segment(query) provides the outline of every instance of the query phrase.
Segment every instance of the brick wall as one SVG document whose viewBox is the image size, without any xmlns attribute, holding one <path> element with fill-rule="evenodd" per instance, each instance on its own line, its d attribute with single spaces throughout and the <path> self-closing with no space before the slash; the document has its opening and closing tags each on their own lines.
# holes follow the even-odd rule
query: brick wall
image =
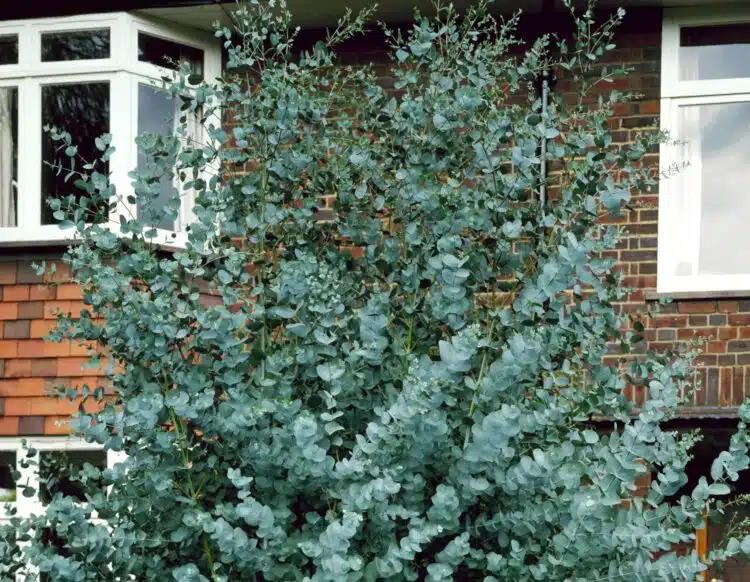
<svg viewBox="0 0 750 582">
<path fill-rule="evenodd" d="M 53 280 L 42 280 L 30 266 L 35 257 L 53 259 L 60 254 L 13 255 L 6 249 L 0 261 L 0 415 L 0 434 L 50 434 L 67 430 L 59 423 L 75 405 L 45 397 L 45 392 L 56 383 L 75 386 L 96 381 L 96 372 L 80 370 L 87 354 L 84 346 L 45 343 L 42 339 L 53 326 L 56 309 L 76 313 L 82 306 L 80 291 L 66 281 L 66 271 L 62 266 Z M 694 396 L 689 414 L 733 415 L 732 407 L 738 405 L 750 390 L 750 302 L 749 298 L 733 300 L 698 299 L 677 301 L 664 307 L 660 315 L 645 319 L 647 347 L 658 349 L 675 347 L 697 337 L 706 338 L 705 353 L 699 359 L 695 380 L 700 389 Z M 632 9 L 618 35 L 617 47 L 608 60 L 633 67 L 633 73 L 607 87 L 638 92 L 643 96 L 636 102 L 618 107 L 612 121 L 615 139 L 624 144 L 638 133 L 658 124 L 659 109 L 661 12 L 657 9 Z M 621 221 L 627 228 L 627 235 L 615 255 L 626 278 L 626 283 L 638 289 L 621 308 L 630 312 L 645 311 L 650 305 L 645 301 L 656 289 L 658 192 L 636 194 L 633 201 L 634 209 Z M 348 62 L 377 62 L 382 84 L 389 86 L 391 82 L 383 44 L 374 38 L 353 41 L 345 49 L 344 60 Z M 545 30 L 549 19 L 525 19 L 523 34 L 531 36 Z M 552 90 L 565 93 L 573 89 L 564 80 L 558 80 Z M 629 395 L 639 402 L 645 397 L 641 392 Z M 330 212 L 331 201 L 327 199 L 325 212 Z M 656 162 L 659 155 L 652 153 L 649 160 Z"/>
<path fill-rule="evenodd" d="M 68 433 L 67 417 L 77 409 L 77 403 L 48 396 L 54 386 L 76 387 L 101 385 L 98 370 L 81 370 L 87 359 L 88 347 L 69 342 L 59 343 L 46 342 L 43 338 L 54 328 L 57 311 L 77 314 L 83 306 L 80 288 L 68 282 L 69 274 L 68 268 L 57 261 L 57 272 L 53 275 L 39 276 L 31 265 L 36 261 L 30 257 L 14 257 L 6 250 L 6 256 L 0 259 L 0 435 L 54 435 Z M 42 255 L 49 263 L 56 255 Z"/>
</svg>

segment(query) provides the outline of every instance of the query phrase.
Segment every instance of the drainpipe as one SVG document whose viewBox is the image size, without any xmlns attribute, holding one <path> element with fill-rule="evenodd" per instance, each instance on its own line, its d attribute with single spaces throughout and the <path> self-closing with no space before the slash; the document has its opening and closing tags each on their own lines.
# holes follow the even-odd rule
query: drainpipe
<svg viewBox="0 0 750 582">
<path fill-rule="evenodd" d="M 540 185 L 540 193 L 539 200 L 540 212 L 543 217 L 546 203 L 546 181 L 547 175 L 546 152 L 546 143 L 547 139 L 543 135 L 541 143 Z M 549 91 L 548 74 L 548 70 L 545 68 L 542 74 L 542 114 L 543 124 L 546 117 L 548 106 Z"/>
</svg>

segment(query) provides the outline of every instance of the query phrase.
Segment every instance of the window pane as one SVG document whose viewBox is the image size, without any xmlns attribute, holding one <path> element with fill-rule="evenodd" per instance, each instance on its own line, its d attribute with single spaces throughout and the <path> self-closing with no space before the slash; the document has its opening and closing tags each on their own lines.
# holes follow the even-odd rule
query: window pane
<svg viewBox="0 0 750 582">
<path fill-rule="evenodd" d="M 50 85 L 42 87 L 42 118 L 43 126 L 55 126 L 71 133 L 74 144 L 78 146 L 79 158 L 76 163 L 76 169 L 80 171 L 85 164 L 102 154 L 95 148 L 95 138 L 109 132 L 109 107 L 110 103 L 108 82 Z M 63 151 L 57 152 L 57 145 L 45 131 L 42 136 L 43 147 L 42 180 L 42 218 L 43 224 L 53 224 L 58 222 L 53 218 L 51 208 L 43 201 L 48 198 L 62 198 L 73 195 L 80 199 L 82 193 L 74 186 L 72 178 L 65 182 L 66 171 L 59 172 L 45 162 L 54 163 L 60 161 L 68 168 L 70 163 Z M 108 166 L 99 164 L 97 171 L 101 173 L 108 173 Z M 93 215 L 97 209 L 91 209 L 93 221 Z"/>
<path fill-rule="evenodd" d="M 49 33 L 42 34 L 42 62 L 110 58 L 110 29 L 97 29 L 93 30 Z"/>
<path fill-rule="evenodd" d="M 0 87 L 0 227 L 12 227 L 17 225 L 17 210 L 18 194 L 17 190 L 18 126 L 18 92 L 16 87 Z"/>
<path fill-rule="evenodd" d="M 679 55 L 681 80 L 705 80 L 750 77 L 750 23 L 734 24 L 694 27 L 685 27 L 680 29 L 680 44 Z"/>
<path fill-rule="evenodd" d="M 680 194 L 689 204 L 700 225 L 697 253 L 698 274 L 750 274 L 750 254 L 731 250 L 750 248 L 750 230 L 747 226 L 747 218 L 750 214 L 750 196 L 747 185 L 750 181 L 750 133 L 746 130 L 750 123 L 750 103 L 729 103 L 679 107 L 679 138 L 685 141 L 686 162 L 690 165 L 681 172 Z M 688 221 L 684 227 L 689 231 L 693 228 Z"/>
<path fill-rule="evenodd" d="M 0 38 L 0 65 L 17 64 L 18 62 L 18 39 L 17 35 L 2 35 Z"/>
<path fill-rule="evenodd" d="M 98 491 L 103 491 L 99 471 L 106 468 L 106 453 L 102 451 L 49 451 L 40 453 L 39 468 L 40 483 L 39 498 L 42 503 L 49 503 L 56 494 L 71 497 L 79 501 L 86 501 L 86 493 L 92 494 Z M 88 463 L 93 469 L 87 470 L 83 467 Z"/>
<path fill-rule="evenodd" d="M 198 74 L 203 74 L 203 62 L 204 54 L 203 50 L 168 40 L 163 39 L 139 32 L 138 37 L 138 57 L 140 61 L 146 62 L 171 69 L 176 70 L 185 62 L 189 63 L 192 71 Z"/>
<path fill-rule="evenodd" d="M 9 451 L 4 451 L 0 453 L 0 503 L 15 502 L 16 498 L 16 484 L 12 474 L 16 467 L 16 453 Z"/>
<path fill-rule="evenodd" d="M 169 94 L 148 85 L 140 84 L 138 99 L 138 134 L 141 135 L 145 133 L 162 136 L 169 136 L 173 135 L 175 127 L 176 110 L 178 106 L 178 102 L 170 98 Z M 171 199 L 179 195 L 173 183 L 173 177 L 165 174 L 154 188 L 158 188 L 158 195 L 153 207 L 161 209 Z M 167 217 L 162 217 L 157 227 L 174 231 L 175 223 Z M 144 168 L 147 162 L 146 156 L 139 150 L 138 159 L 138 168 Z M 139 205 L 137 217 L 142 218 L 142 209 Z"/>
</svg>

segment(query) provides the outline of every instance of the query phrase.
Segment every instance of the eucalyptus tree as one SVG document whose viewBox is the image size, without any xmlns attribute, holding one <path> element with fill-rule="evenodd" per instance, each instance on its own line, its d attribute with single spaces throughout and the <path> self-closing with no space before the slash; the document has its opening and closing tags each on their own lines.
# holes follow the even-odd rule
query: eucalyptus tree
<svg viewBox="0 0 750 582">
<path fill-rule="evenodd" d="M 628 294 L 609 254 L 623 234 L 605 215 L 625 212 L 632 193 L 656 185 L 646 157 L 666 136 L 646 133 L 628 145 L 614 144 L 607 122 L 615 104 L 631 97 L 607 89 L 607 82 L 623 72 L 602 67 L 623 12 L 598 25 L 590 10 L 573 15 L 572 37 L 543 36 L 525 44 L 517 37 L 518 15 L 499 21 L 484 0 L 461 17 L 448 5 L 404 30 L 380 29 L 392 51 L 393 87 L 380 86 L 372 66 L 341 66 L 335 50 L 363 30 L 372 13 L 348 14 L 323 41 L 302 47 L 284 3 L 250 1 L 237 11 L 234 26 L 215 31 L 228 54 L 223 78 L 203 80 L 185 67 L 165 87 L 181 105 L 180 126 L 171 136 L 144 135 L 137 140 L 143 159 L 127 192 L 117 191 L 105 170 L 117 136 L 96 138 L 97 159 L 76 166 L 77 146 L 64 128 L 53 131 L 71 187 L 84 194 L 52 202 L 52 212 L 77 234 L 65 257 L 88 305 L 78 318 L 62 317 L 52 339 L 95 342 L 98 361 L 109 360 L 113 397 L 99 387 L 83 391 L 104 408 L 76 415 L 75 427 L 85 438 L 125 454 L 125 461 L 105 471 L 86 465 L 78 479 L 92 486 L 85 504 L 57 494 L 44 514 L 3 526 L 0 559 L 7 573 L 43 574 L 54 581 L 425 580 L 546 581 L 695 579 L 710 563 L 750 551 L 750 538 L 732 538 L 706 559 L 671 551 L 680 542 L 690 543 L 704 516 L 748 465 L 745 406 L 736 435 L 695 489 L 685 491 L 685 469 L 695 437 L 665 430 L 690 371 L 690 353 L 651 353 L 613 367 L 605 357 L 614 343 L 623 352 L 642 341 L 642 324 L 616 307 Z M 156 225 L 177 220 L 180 196 L 191 196 L 193 217 L 183 241 L 176 237 L 168 250 Z M 574 97 L 548 93 L 545 80 L 562 75 L 578 89 Z M 622 395 L 626 384 L 644 388 L 650 397 L 638 410 Z M 637 480 L 649 471 L 654 479 L 646 496 L 633 498 Z M 172 200 L 162 205 L 165 177 L 176 184 Z M 122 199 L 139 212 L 117 216 Z M 196 115 L 206 129 L 204 140 L 194 135 Z M 596 430 L 596 418 L 610 419 L 610 429 Z"/>
</svg>

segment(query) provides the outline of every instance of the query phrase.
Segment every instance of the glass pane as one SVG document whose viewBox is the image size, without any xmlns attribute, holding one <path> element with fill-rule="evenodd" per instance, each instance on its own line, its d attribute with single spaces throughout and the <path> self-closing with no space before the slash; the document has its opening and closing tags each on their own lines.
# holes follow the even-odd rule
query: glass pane
<svg viewBox="0 0 750 582">
<path fill-rule="evenodd" d="M 101 477 L 98 470 L 85 470 L 85 465 L 89 465 L 94 469 L 102 470 L 106 468 L 106 453 L 102 451 L 48 451 L 40 453 L 39 466 L 40 485 L 39 498 L 42 503 L 49 503 L 56 494 L 72 497 L 79 501 L 86 501 L 86 493 L 91 494 L 98 491 L 102 491 Z"/>
<path fill-rule="evenodd" d="M 110 29 L 97 29 L 93 30 L 49 33 L 42 34 L 41 44 L 43 62 L 110 58 Z"/>
<path fill-rule="evenodd" d="M 750 132 L 746 131 L 750 123 L 750 103 L 727 103 L 680 107 L 679 124 L 680 139 L 685 140 L 689 166 L 682 171 L 680 191 L 698 216 L 700 223 L 700 233 L 697 252 L 699 274 L 750 274 L 750 254 L 731 251 L 750 247 L 750 230 L 747 226 L 747 218 L 750 214 L 750 192 L 746 186 L 750 181 Z M 688 223 L 685 227 L 688 231 L 693 227 Z"/>
<path fill-rule="evenodd" d="M 170 136 L 174 133 L 178 103 L 166 93 L 148 85 L 140 84 L 138 99 L 138 134 L 141 135 L 145 133 L 163 136 Z M 154 188 L 158 188 L 158 197 L 154 204 L 154 208 L 163 208 L 168 201 L 179 195 L 173 183 L 173 177 L 165 174 Z M 157 226 L 169 230 L 174 230 L 176 224 L 167 217 L 162 217 Z M 138 168 L 144 168 L 147 162 L 146 156 L 139 150 L 138 157 Z M 139 205 L 138 212 L 138 218 L 142 217 L 142 209 Z"/>
<path fill-rule="evenodd" d="M 0 65 L 17 64 L 18 62 L 18 39 L 17 35 L 2 35 L 0 38 Z"/>
<path fill-rule="evenodd" d="M 0 87 L 0 227 L 12 227 L 17 225 L 17 210 L 18 194 L 17 189 L 18 145 L 18 92 L 16 87 Z"/>
<path fill-rule="evenodd" d="M 171 69 L 176 70 L 184 63 L 189 63 L 192 71 L 198 74 L 203 74 L 203 62 L 204 54 L 203 50 L 192 47 L 172 41 L 152 36 L 145 33 L 139 32 L 138 37 L 138 57 L 140 61 L 146 62 Z"/>
<path fill-rule="evenodd" d="M 13 472 L 16 468 L 16 456 L 15 452 L 8 451 L 4 451 L 0 453 L 0 503 L 15 502 L 16 498 L 16 484 L 13 476 Z"/>
<path fill-rule="evenodd" d="M 78 146 L 78 158 L 75 168 L 80 171 L 83 165 L 102 154 L 95 148 L 95 138 L 109 132 L 109 107 L 110 103 L 108 82 L 50 85 L 42 87 L 42 118 L 43 126 L 55 126 L 71 133 L 74 144 Z M 43 148 L 42 155 L 42 197 L 62 198 L 73 195 L 80 199 L 82 193 L 73 185 L 74 179 L 65 180 L 66 170 L 59 172 L 47 163 L 62 162 L 68 169 L 70 161 L 62 151 L 57 151 L 58 146 L 45 131 L 42 137 Z M 48 204 L 42 203 L 42 224 L 52 224 L 56 223 Z M 108 167 L 100 164 L 96 170 L 101 173 L 108 173 Z"/>
<path fill-rule="evenodd" d="M 685 27 L 680 29 L 680 43 L 679 56 L 680 80 L 705 80 L 750 77 L 750 23 L 711 26 Z"/>
</svg>

